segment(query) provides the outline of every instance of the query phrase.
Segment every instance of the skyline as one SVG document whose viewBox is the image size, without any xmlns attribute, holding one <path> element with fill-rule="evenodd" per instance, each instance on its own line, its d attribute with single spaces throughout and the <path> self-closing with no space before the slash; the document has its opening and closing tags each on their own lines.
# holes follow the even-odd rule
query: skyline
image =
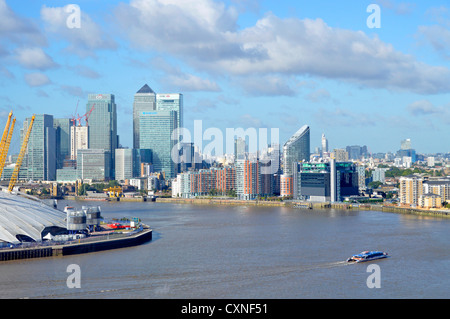
<svg viewBox="0 0 450 319">
<path fill-rule="evenodd" d="M 20 124 L 33 114 L 52 114 L 55 118 L 70 117 L 76 112 L 83 115 L 89 94 L 113 94 L 116 98 L 120 144 L 133 148 L 132 127 L 134 94 L 146 83 L 157 93 L 182 93 L 184 97 L 184 126 L 193 132 L 194 120 L 202 120 L 204 129 L 209 127 L 226 128 L 279 128 L 281 145 L 301 127 L 308 124 L 311 129 L 311 150 L 320 146 L 323 132 L 329 141 L 330 150 L 351 145 L 367 145 L 371 153 L 400 150 L 400 142 L 409 137 L 418 153 L 450 152 L 450 146 L 442 137 L 448 135 L 450 120 L 450 7 L 443 1 L 429 1 L 425 3 L 392 1 L 351 1 L 344 3 L 321 1 L 314 3 L 261 1 L 174 1 L 170 0 L 98 1 L 75 1 L 81 11 L 80 28 L 69 29 L 66 23 L 68 15 L 63 7 L 74 2 L 48 1 L 0 1 L 0 82 L 3 88 L 0 94 L 0 113 L 4 118 L 12 109 Z M 367 24 L 367 8 L 372 3 L 379 4 L 381 11 L 381 27 L 370 29 Z"/>
</svg>

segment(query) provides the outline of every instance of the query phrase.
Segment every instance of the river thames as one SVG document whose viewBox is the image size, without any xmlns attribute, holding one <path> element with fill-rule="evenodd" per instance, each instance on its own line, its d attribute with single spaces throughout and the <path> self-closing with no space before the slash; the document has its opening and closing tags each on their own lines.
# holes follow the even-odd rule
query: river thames
<svg viewBox="0 0 450 319">
<path fill-rule="evenodd" d="M 429 218 L 374 211 L 305 210 L 280 207 L 211 206 L 146 202 L 73 202 L 61 201 L 57 204 L 61 210 L 68 203 L 75 206 L 101 205 L 104 218 L 138 217 L 153 229 L 153 241 L 139 246 L 80 255 L 1 262 L 0 267 L 0 298 L 80 299 L 89 298 L 107 299 L 111 298 L 136 299 L 242 299 L 319 299 L 326 298 L 338 299 L 419 298 L 448 299 L 450 295 L 450 219 Z M 365 250 L 384 250 L 392 257 L 368 263 L 350 264 L 344 261 L 352 255 Z M 68 288 L 68 266 L 73 264 L 80 266 L 80 288 Z M 372 264 L 378 265 L 378 287 L 369 288 L 368 281 L 372 273 L 369 269 Z"/>
</svg>

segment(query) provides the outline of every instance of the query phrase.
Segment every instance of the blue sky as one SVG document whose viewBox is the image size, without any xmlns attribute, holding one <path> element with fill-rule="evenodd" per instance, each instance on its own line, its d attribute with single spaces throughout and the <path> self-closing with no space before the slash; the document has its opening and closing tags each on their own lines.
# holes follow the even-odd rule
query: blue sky
<svg viewBox="0 0 450 319">
<path fill-rule="evenodd" d="M 413 147 L 420 153 L 450 152 L 449 134 L 450 112 L 450 7 L 446 1 L 397 1 L 393 0 L 293 1 L 132 0 L 126 1 L 84 0 L 76 1 L 0 0 L 0 113 L 4 118 L 12 108 L 19 122 L 33 113 L 45 113 L 60 117 L 70 117 L 77 111 L 80 115 L 86 112 L 87 93 L 115 93 L 119 116 L 118 125 L 121 145 L 132 146 L 132 96 L 146 83 L 157 93 L 184 93 L 185 125 L 192 133 L 194 120 L 203 120 L 203 128 L 217 127 L 225 133 L 225 128 L 279 128 L 281 145 L 305 123 L 311 127 L 311 148 L 319 146 L 322 132 L 328 137 L 331 149 L 351 145 L 367 145 L 372 152 L 398 151 L 402 139 L 411 138 Z M 65 5 L 77 4 L 81 11 L 81 28 L 68 29 Z M 381 28 L 369 28 L 366 22 L 371 13 L 365 10 L 372 3 L 380 6 Z"/>
</svg>

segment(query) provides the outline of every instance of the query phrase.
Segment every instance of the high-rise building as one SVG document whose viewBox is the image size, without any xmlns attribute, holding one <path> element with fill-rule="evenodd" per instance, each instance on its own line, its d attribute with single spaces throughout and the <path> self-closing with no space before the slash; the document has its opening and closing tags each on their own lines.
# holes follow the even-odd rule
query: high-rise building
<svg viewBox="0 0 450 319">
<path fill-rule="evenodd" d="M 308 125 L 304 125 L 284 144 L 283 149 L 283 173 L 280 178 L 280 195 L 287 197 L 293 196 L 293 182 L 292 178 L 294 170 L 294 165 L 299 162 L 308 162 L 310 159 L 310 129 Z"/>
<path fill-rule="evenodd" d="M 54 128 L 56 129 L 56 165 L 57 169 L 63 168 L 64 160 L 69 158 L 71 154 L 71 129 L 73 122 L 68 118 L 54 118 L 53 121 Z"/>
<path fill-rule="evenodd" d="M 156 96 L 156 109 L 160 111 L 175 111 L 177 118 L 177 128 L 183 128 L 183 94 L 177 93 L 165 94 L 167 93 L 158 93 Z"/>
<path fill-rule="evenodd" d="M 140 138 L 139 131 L 140 133 L 139 124 L 139 115 L 143 112 L 147 112 L 156 110 L 156 93 L 146 84 L 134 95 L 133 112 L 133 149 L 140 149 Z"/>
<path fill-rule="evenodd" d="M 234 151 L 235 161 L 239 160 L 240 159 L 245 159 L 246 153 L 248 151 L 246 142 L 245 138 L 239 137 L 234 140 Z"/>
<path fill-rule="evenodd" d="M 405 176 L 400 178 L 399 184 L 400 184 L 399 190 L 399 194 L 400 204 L 406 205 L 410 205 L 414 206 L 418 204 L 420 196 L 424 194 L 423 189 L 423 178 L 415 176 Z"/>
<path fill-rule="evenodd" d="M 27 167 L 27 178 L 36 181 L 52 181 L 56 179 L 56 129 L 54 128 L 53 115 L 41 114 L 36 115 L 30 135 L 27 149 L 23 163 L 23 167 Z M 31 118 L 26 118 L 23 124 L 23 129 L 21 129 L 21 140 L 23 141 L 25 132 L 27 131 Z"/>
<path fill-rule="evenodd" d="M 408 150 L 412 148 L 411 145 L 411 139 L 407 138 L 409 139 L 402 140 L 401 143 L 401 150 Z"/>
<path fill-rule="evenodd" d="M 261 185 L 260 164 L 258 160 L 254 161 L 246 160 L 237 160 L 236 165 L 236 194 L 238 199 L 243 200 L 253 200 L 261 195 Z"/>
<path fill-rule="evenodd" d="M 115 96 L 112 94 L 89 94 L 86 110 L 88 112 L 93 111 L 90 113 L 88 125 L 89 126 L 88 137 L 89 149 L 102 149 L 108 152 L 109 156 L 111 156 L 110 163 L 110 171 L 107 175 L 112 178 L 114 177 L 115 154 L 115 150 L 118 146 L 117 123 L 117 107 L 115 101 Z"/>
<path fill-rule="evenodd" d="M 111 158 L 110 151 L 102 149 L 77 149 L 77 169 L 78 177 L 83 180 L 102 181 L 109 180 L 112 178 L 110 174 L 111 170 Z"/>
<path fill-rule="evenodd" d="M 292 164 L 303 161 L 304 162 L 308 162 L 310 159 L 310 129 L 308 125 L 305 125 L 297 131 L 284 145 L 283 150 L 283 173 L 286 175 L 292 175 L 293 169 Z"/>
<path fill-rule="evenodd" d="M 173 111 L 153 111 L 149 112 L 142 112 L 139 117 L 140 141 L 140 145 L 142 149 L 151 149 L 152 153 L 153 161 L 152 161 L 155 172 L 165 172 L 165 178 L 172 178 L 176 176 L 177 166 L 173 159 L 173 155 L 177 160 L 179 155 L 178 150 L 173 150 L 176 143 L 172 138 L 172 132 L 177 126 L 177 112 Z"/>
<path fill-rule="evenodd" d="M 115 179 L 121 181 L 131 179 L 133 176 L 133 149 L 116 148 L 115 153 Z"/>
<path fill-rule="evenodd" d="M 326 137 L 325 138 L 325 134 L 322 134 L 321 145 L 322 143 L 322 154 L 328 152 L 328 141 Z"/>
<path fill-rule="evenodd" d="M 88 149 L 88 131 L 89 127 L 87 126 L 73 126 L 71 127 L 70 136 L 71 140 L 70 157 L 71 160 L 76 160 L 77 154 L 77 150 L 82 149 Z"/>
<path fill-rule="evenodd" d="M 345 162 L 349 160 L 349 156 L 347 151 L 343 149 L 334 149 L 333 154 L 336 161 L 337 162 Z"/>
</svg>

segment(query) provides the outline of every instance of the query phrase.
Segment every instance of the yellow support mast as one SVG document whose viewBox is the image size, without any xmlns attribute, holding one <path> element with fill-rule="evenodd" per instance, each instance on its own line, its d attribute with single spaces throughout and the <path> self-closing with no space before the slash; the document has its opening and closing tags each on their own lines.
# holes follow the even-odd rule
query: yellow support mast
<svg viewBox="0 0 450 319">
<path fill-rule="evenodd" d="M 35 115 L 33 115 L 30 122 L 27 132 L 23 141 L 19 155 L 12 175 L 10 181 L 8 189 L 11 193 L 17 181 L 20 169 L 27 147 L 33 124 L 35 119 Z"/>
<path fill-rule="evenodd" d="M 16 120 L 16 118 L 14 118 L 10 128 L 9 131 L 9 133 L 5 144 L 0 155 L 0 177 L 2 176 L 3 170 L 5 165 L 6 159 L 9 149 Z"/>
<path fill-rule="evenodd" d="M 4 132 L 3 133 L 2 138 L 0 142 L 0 157 L 3 152 L 5 146 L 8 134 L 8 132 L 10 125 L 12 114 L 13 114 L 12 111 L 11 111 L 8 116 L 7 122 L 5 126 Z"/>
</svg>

